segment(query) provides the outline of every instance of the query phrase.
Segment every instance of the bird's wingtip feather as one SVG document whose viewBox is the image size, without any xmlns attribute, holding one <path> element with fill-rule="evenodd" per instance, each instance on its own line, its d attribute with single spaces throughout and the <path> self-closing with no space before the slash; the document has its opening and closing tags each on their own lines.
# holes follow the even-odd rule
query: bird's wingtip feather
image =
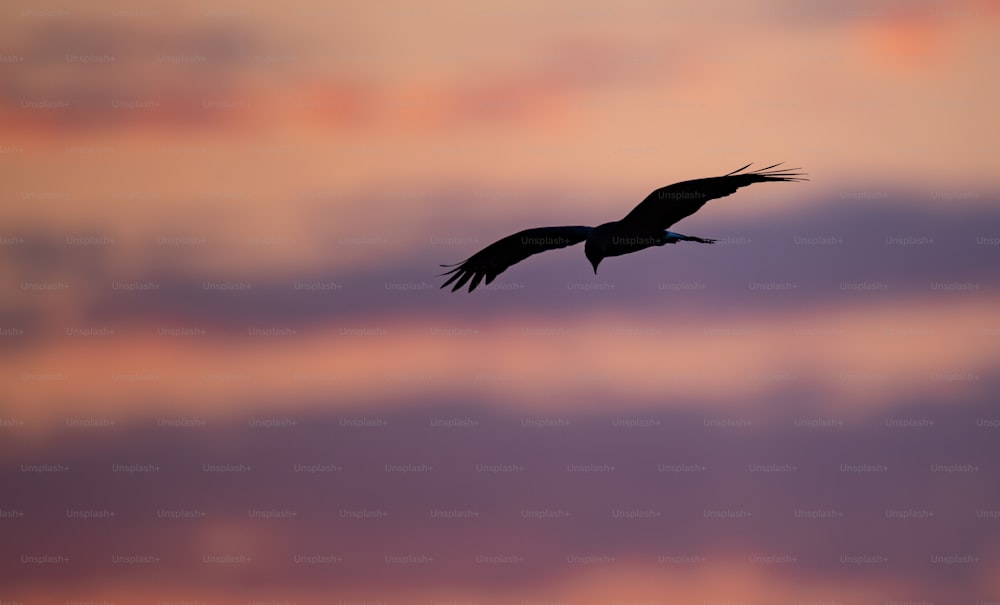
<svg viewBox="0 0 1000 605">
<path fill-rule="evenodd" d="M 447 275 L 452 274 L 458 271 L 462 268 L 461 266 L 449 265 L 442 265 L 442 267 L 455 267 L 447 271 L 437 275 L 440 276 L 438 277 Z"/>
<path fill-rule="evenodd" d="M 441 288 L 443 288 L 447 286 L 453 282 L 457 279 L 458 279 L 461 274 L 459 273 L 454 273 L 449 279 L 442 284 Z M 447 273 L 443 274 L 441 275 L 447 275 Z"/>
<path fill-rule="evenodd" d="M 752 165 L 752 162 L 744 166 L 725 175 L 725 176 L 729 176 L 734 175 L 744 170 Z"/>
</svg>

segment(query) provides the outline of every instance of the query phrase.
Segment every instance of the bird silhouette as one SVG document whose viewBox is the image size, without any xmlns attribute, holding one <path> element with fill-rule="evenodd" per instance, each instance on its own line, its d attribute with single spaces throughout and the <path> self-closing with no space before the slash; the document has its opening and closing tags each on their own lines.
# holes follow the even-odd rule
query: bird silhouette
<svg viewBox="0 0 1000 605">
<path fill-rule="evenodd" d="M 751 164 L 722 176 L 678 182 L 655 190 L 620 220 L 593 227 L 585 226 L 556 226 L 527 229 L 494 242 L 460 263 L 440 266 L 455 267 L 439 276 L 452 275 L 440 288 L 454 283 L 453 293 L 468 283 L 470 293 L 484 280 L 487 285 L 509 267 L 535 254 L 572 245 L 585 241 L 585 254 L 596 274 L 598 266 L 604 258 L 632 253 L 649 247 L 688 241 L 710 244 L 717 240 L 679 234 L 667 229 L 675 223 L 695 213 L 708 201 L 733 194 L 740 188 L 759 182 L 808 180 L 794 168 L 781 169 L 779 163 L 754 171 L 744 172 Z"/>
</svg>

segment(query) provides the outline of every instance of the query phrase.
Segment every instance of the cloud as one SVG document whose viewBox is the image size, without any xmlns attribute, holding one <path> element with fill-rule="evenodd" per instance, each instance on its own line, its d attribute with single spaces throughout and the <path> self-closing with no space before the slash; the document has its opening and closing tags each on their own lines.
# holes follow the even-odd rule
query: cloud
<svg viewBox="0 0 1000 605">
<path fill-rule="evenodd" d="M 892 402 L 879 415 L 858 422 L 834 413 L 817 415 L 793 393 L 777 401 L 746 399 L 739 414 L 723 413 L 709 401 L 694 401 L 682 408 L 649 407 L 625 400 L 613 411 L 518 412 L 483 399 L 407 399 L 389 407 L 289 413 L 283 404 L 202 424 L 151 408 L 141 421 L 110 427 L 67 426 L 38 443 L 25 442 L 0 453 L 9 490 L 2 509 L 24 512 L 22 518 L 6 520 L 3 566 L 14 590 L 52 576 L 51 567 L 18 564 L 16 556 L 60 553 L 72 559 L 61 577 L 72 585 L 112 585 L 125 579 L 123 567 L 107 564 L 112 555 L 155 556 L 156 562 L 129 566 L 129 581 L 160 591 L 169 577 L 194 594 L 215 587 L 219 578 L 254 577 L 256 589 L 305 592 L 327 586 L 333 573 L 340 591 L 461 587 L 473 593 L 577 583 L 591 569 L 725 570 L 727 565 L 797 586 L 800 593 L 816 583 L 840 588 L 856 582 L 881 591 L 880 582 L 893 577 L 929 598 L 945 596 L 958 578 L 973 592 L 986 588 L 978 571 L 994 557 L 998 545 L 980 511 L 992 511 L 998 495 L 996 484 L 984 479 L 996 455 L 995 419 L 984 395 L 996 385 L 987 385 L 957 405 L 943 406 L 919 398 Z M 236 565 L 205 565 L 203 555 L 248 556 L 253 561 Z M 933 557 L 978 557 L 979 563 L 933 564 Z M 326 557 L 324 565 L 298 563 L 294 557 Z M 62 464 L 71 470 L 51 473 L 31 469 Z M 595 560 L 574 565 L 575 556 Z"/>
<path fill-rule="evenodd" d="M 169 19 L 129 20 L 74 18 L 40 20 L 12 32 L 10 46 L 25 65 L 9 71 L 0 90 L 0 118 L 10 130 L 24 135 L 129 132 L 167 128 L 245 127 L 270 111 L 275 98 L 253 83 L 256 75 L 270 59 L 277 62 L 279 57 L 259 33 L 231 21 L 205 20 L 194 26 Z"/>
<path fill-rule="evenodd" d="M 436 264 L 458 260 L 488 242 L 486 235 L 456 245 L 438 230 L 446 245 L 414 237 L 407 252 L 365 264 L 368 239 L 349 246 L 335 236 L 306 263 L 280 264 L 269 270 L 252 255 L 270 253 L 269 246 L 227 247 L 226 257 L 240 260 L 226 271 L 203 269 L 205 250 L 179 252 L 176 246 L 68 246 L 57 234 L 33 235 L 25 229 L 25 244 L 11 246 L 5 270 L 18 290 L 5 300 L 3 341 L 12 413 L 45 421 L 72 411 L 77 392 L 91 392 L 91 410 L 133 416 L 135 398 L 159 398 L 184 413 L 208 403 L 226 414 L 251 395 L 310 397 L 342 396 L 371 402 L 416 393 L 451 395 L 485 387 L 523 405 L 563 400 L 565 395 L 602 389 L 610 399 L 672 392 L 675 400 L 707 393 L 722 400 L 740 393 L 771 394 L 787 389 L 823 391 L 818 406 L 876 410 L 886 398 L 922 391 L 948 398 L 975 388 L 997 353 L 993 315 L 995 280 L 989 262 L 995 246 L 983 226 L 997 223 L 992 211 L 984 208 L 941 214 L 895 204 L 830 204 L 805 208 L 799 213 L 683 231 L 724 240 L 717 246 L 672 246 L 615 259 L 595 278 L 575 248 L 542 255 L 503 274 L 492 288 L 472 294 L 440 291 Z M 359 262 L 345 273 L 335 255 L 347 247 Z M 67 284 L 62 290 L 43 289 L 47 284 Z M 505 233 L 517 227 L 488 226 Z M 605 355 L 607 347 L 627 354 Z"/>
<path fill-rule="evenodd" d="M 25 243 L 12 246 L 3 266 L 14 281 L 73 280 L 73 292 L 62 298 L 78 315 L 97 320 L 133 320 L 168 314 L 177 321 L 204 326 L 244 325 L 249 322 L 285 322 L 303 327 L 338 321 L 389 321 L 395 317 L 432 315 L 483 316 L 510 313 L 550 316 L 566 310 L 623 309 L 650 311 L 668 301 L 672 308 L 709 308 L 746 314 L 888 302 L 977 300 L 991 295 L 995 280 L 989 261 L 996 249 L 997 235 L 987 227 L 1000 219 L 987 205 L 941 213 L 915 201 L 927 195 L 861 191 L 890 198 L 870 201 L 831 199 L 799 209 L 757 217 L 744 211 L 735 220 L 712 206 L 674 229 L 720 240 L 715 246 L 684 244 L 655 248 L 608 261 L 595 278 L 578 247 L 539 255 L 509 269 L 481 293 L 446 296 L 438 292 L 440 264 L 460 261 L 498 238 L 537 223 L 566 221 L 553 216 L 461 224 L 449 217 L 445 202 L 435 206 L 443 214 L 442 226 L 428 219 L 420 229 L 383 222 L 384 231 L 350 225 L 365 218 L 358 207 L 348 208 L 345 216 L 313 221 L 324 228 L 281 238 L 237 238 L 222 224 L 187 237 L 138 240 L 102 227 L 90 230 L 115 241 L 114 245 L 75 245 L 89 230 L 59 231 L 31 225 L 13 229 Z M 159 286 L 146 297 L 112 288 L 114 281 L 151 281 Z M 221 293 L 205 284 L 246 284 L 245 291 Z M 372 212 L 387 211 L 390 205 L 377 202 Z M 293 253 L 286 262 L 279 260 L 287 247 Z M 37 299 L 26 293 L 9 301 Z"/>
</svg>

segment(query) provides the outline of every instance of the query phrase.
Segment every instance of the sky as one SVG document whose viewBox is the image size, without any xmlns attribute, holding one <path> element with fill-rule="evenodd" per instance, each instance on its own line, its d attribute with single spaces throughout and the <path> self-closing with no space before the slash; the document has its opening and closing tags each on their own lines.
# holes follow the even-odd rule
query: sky
<svg viewBox="0 0 1000 605">
<path fill-rule="evenodd" d="M 12 3 L 0 19 L 0 596 L 6 603 L 307 604 L 825 604 L 1000 602 L 1000 374 L 1000 189 L 996 169 L 1000 155 L 1000 10 L 993 2 L 567 2 L 334 4 L 303 2 Z M 595 276 L 579 245 L 534 256 L 471 293 L 440 290 L 442 264 L 459 262 L 499 238 L 535 225 L 597 224 L 621 218 L 650 191 L 672 182 L 724 174 L 749 163 L 802 168 L 809 181 L 758 184 L 711 203 L 671 229 L 720 241 L 712 246 L 684 242 L 605 260 Z"/>
</svg>

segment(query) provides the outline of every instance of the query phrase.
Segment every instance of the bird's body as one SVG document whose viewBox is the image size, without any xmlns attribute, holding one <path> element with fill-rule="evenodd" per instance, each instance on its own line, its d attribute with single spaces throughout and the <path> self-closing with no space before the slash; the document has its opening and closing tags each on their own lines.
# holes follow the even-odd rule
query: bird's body
<svg viewBox="0 0 1000 605">
<path fill-rule="evenodd" d="M 687 236 L 667 230 L 648 229 L 640 225 L 636 225 L 623 221 L 615 221 L 600 225 L 594 229 L 585 241 L 585 254 L 588 249 L 592 252 L 587 254 L 588 258 L 603 258 L 628 254 L 651 247 L 675 243 L 679 241 L 699 241 L 705 243 L 711 243 L 716 241 Z"/>
<path fill-rule="evenodd" d="M 510 266 L 534 254 L 585 242 L 585 254 L 596 272 L 602 258 L 627 254 L 651 247 L 685 241 L 713 244 L 715 240 L 685 235 L 667 230 L 676 222 L 692 214 L 708 201 L 735 193 L 738 188 L 759 182 L 804 180 L 801 174 L 785 169 L 773 170 L 778 164 L 750 172 L 742 172 L 748 165 L 726 175 L 677 183 L 655 190 L 621 220 L 605 223 L 596 227 L 576 226 L 544 227 L 524 230 L 493 243 L 442 275 L 452 275 L 441 287 L 457 282 L 451 291 L 456 291 L 471 280 L 469 292 L 473 291 L 485 277 L 486 285 Z"/>
</svg>

